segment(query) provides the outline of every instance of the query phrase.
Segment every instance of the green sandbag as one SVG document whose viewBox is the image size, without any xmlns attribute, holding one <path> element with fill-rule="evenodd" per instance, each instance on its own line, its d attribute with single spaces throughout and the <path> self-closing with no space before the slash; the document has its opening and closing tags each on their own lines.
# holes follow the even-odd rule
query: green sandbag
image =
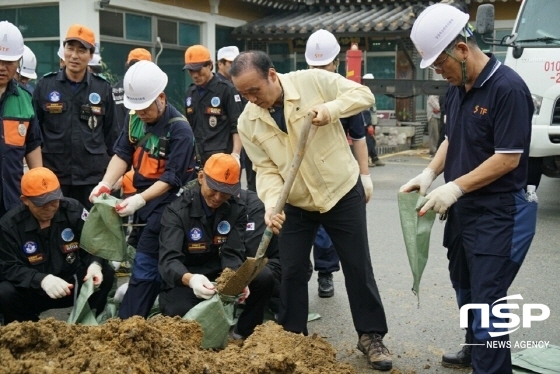
<svg viewBox="0 0 560 374">
<path fill-rule="evenodd" d="M 201 302 L 187 312 L 183 319 L 197 321 L 201 326 L 204 332 L 201 348 L 206 349 L 222 349 L 226 347 L 230 328 L 234 325 L 234 311 L 235 297 L 222 295 L 215 293 L 211 298 Z"/>
<path fill-rule="evenodd" d="M 408 193 L 404 192 L 398 192 L 398 204 L 402 230 L 408 257 L 413 276 L 413 284 L 412 291 L 417 297 L 419 307 L 419 287 L 421 278 L 428 259 L 431 228 L 432 228 L 436 214 L 433 210 L 429 210 L 424 216 L 419 216 L 418 211 L 425 203 L 427 199 L 415 192 Z"/>
<path fill-rule="evenodd" d="M 560 373 L 560 346 L 548 345 L 547 347 L 537 348 L 531 348 L 512 354 L 513 373 L 530 373 L 549 374 Z"/>
<path fill-rule="evenodd" d="M 84 224 L 81 235 L 80 246 L 85 250 L 91 254 L 112 261 L 123 261 L 126 257 L 126 248 L 125 233 L 122 224 L 121 218 L 115 210 L 115 206 L 120 200 L 110 195 L 104 193 L 93 199 L 93 206 Z"/>
<path fill-rule="evenodd" d="M 88 301 L 89 297 L 95 292 L 97 291 L 94 286 L 92 277 L 85 282 L 83 284 L 80 291 L 69 317 L 67 321 L 68 324 L 81 324 L 85 325 L 94 326 L 99 325 L 94 314 L 90 308 Z"/>
</svg>

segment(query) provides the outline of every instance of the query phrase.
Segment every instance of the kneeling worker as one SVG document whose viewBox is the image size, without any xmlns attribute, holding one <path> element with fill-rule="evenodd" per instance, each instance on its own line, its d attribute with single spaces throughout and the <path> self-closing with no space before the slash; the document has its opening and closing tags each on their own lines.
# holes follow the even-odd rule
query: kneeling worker
<svg viewBox="0 0 560 374">
<path fill-rule="evenodd" d="M 204 299 L 212 297 L 216 291 L 212 283 L 225 268 L 238 269 L 246 259 L 243 241 L 247 225 L 246 204 L 237 197 L 239 190 L 240 167 L 235 157 L 228 154 L 219 153 L 211 156 L 205 164 L 203 171 L 198 176 L 199 184 L 186 189 L 181 197 L 166 207 L 161 219 L 159 270 L 165 284 L 164 290 L 159 297 L 160 308 L 165 316 L 182 316 Z M 274 278 L 269 268 L 265 267 L 244 291 L 245 307 L 232 334 L 236 338 L 248 337 L 257 325 L 263 322 L 264 313 L 273 292 Z M 282 215 L 276 215 L 270 224 L 277 235 L 284 220 Z"/>
<path fill-rule="evenodd" d="M 63 197 L 57 177 L 50 169 L 39 167 L 31 170 L 24 174 L 21 181 L 22 204 L 11 209 L 0 219 L 0 262 L 2 262 L 3 280 L 0 284 L 0 313 L 4 314 L 5 324 L 15 321 L 38 321 L 40 313 L 50 309 L 71 307 L 74 301 L 74 293 L 78 292 L 85 281 L 92 278 L 95 286 L 99 288 L 88 300 L 91 310 L 95 309 L 98 315 L 103 311 L 114 280 L 114 272 L 105 260 L 87 253 L 79 247 L 81 232 L 88 213 L 77 200 Z"/>
</svg>

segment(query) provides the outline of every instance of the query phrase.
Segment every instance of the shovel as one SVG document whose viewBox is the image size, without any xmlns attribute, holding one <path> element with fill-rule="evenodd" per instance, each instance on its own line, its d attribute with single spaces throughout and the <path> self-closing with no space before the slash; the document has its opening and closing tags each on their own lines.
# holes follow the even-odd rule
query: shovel
<svg viewBox="0 0 560 374">
<path fill-rule="evenodd" d="M 272 228 L 267 227 L 264 233 L 254 258 L 248 257 L 239 269 L 235 273 L 232 277 L 228 279 L 222 288 L 221 293 L 225 295 L 236 296 L 240 294 L 243 290 L 258 274 L 266 264 L 267 260 L 265 254 L 273 234 Z M 317 127 L 312 125 L 312 120 L 315 115 L 312 111 L 306 114 L 306 115 L 301 133 L 290 169 L 286 178 L 274 210 L 273 215 L 283 212 L 282 211 L 297 174 L 308 144 L 315 134 Z"/>
</svg>

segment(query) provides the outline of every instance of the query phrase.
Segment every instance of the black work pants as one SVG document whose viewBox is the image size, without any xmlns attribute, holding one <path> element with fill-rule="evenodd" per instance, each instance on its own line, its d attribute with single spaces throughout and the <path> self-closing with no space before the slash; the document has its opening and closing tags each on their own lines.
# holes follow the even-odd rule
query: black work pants
<svg viewBox="0 0 560 374">
<path fill-rule="evenodd" d="M 274 277 L 270 269 L 266 265 L 249 285 L 250 295 L 245 301 L 245 307 L 238 320 L 236 331 L 239 335 L 246 337 L 252 334 L 255 327 L 263 322 L 265 310 L 271 298 L 274 287 Z M 192 308 L 204 300 L 196 297 L 192 289 L 186 286 L 180 286 L 160 292 L 159 301 L 160 307 L 163 315 L 170 316 L 178 316 L 182 317 Z"/>
<path fill-rule="evenodd" d="M 89 201 L 89 197 L 92 191 L 97 185 L 81 185 L 77 186 L 71 185 L 61 185 L 61 190 L 64 196 L 68 198 L 72 198 L 78 201 L 89 211 L 93 204 Z"/>
<path fill-rule="evenodd" d="M 27 288 L 15 287 L 12 282 L 6 281 L 0 282 L 0 313 L 4 313 L 4 318 L 5 324 L 15 321 L 39 321 L 39 314 L 47 310 L 71 307 L 74 303 L 74 294 L 80 291 L 87 268 L 82 268 L 76 275 L 78 283 L 78 290 L 75 286 L 71 291 L 71 294 L 59 299 L 51 299 L 42 288 Z M 113 285 L 114 279 L 114 270 L 105 262 L 102 267 L 103 281 L 96 292 L 93 293 L 88 300 L 88 304 L 92 310 L 95 309 L 98 316 L 105 308 L 107 297 Z M 74 284 L 76 280 L 72 277 L 65 280 L 69 283 Z"/>
<path fill-rule="evenodd" d="M 376 151 L 376 144 L 375 137 L 368 134 L 366 134 L 366 141 L 368 152 L 368 156 L 371 157 L 372 161 L 374 162 L 378 160 L 378 155 Z"/>
<path fill-rule="evenodd" d="M 359 178 L 357 183 L 329 212 L 307 211 L 286 203 L 285 209 L 286 219 L 279 237 L 280 259 L 282 271 L 281 292 L 281 302 L 278 322 L 288 331 L 307 334 L 308 300 L 307 276 L 310 263 L 310 250 L 319 225 L 323 226 L 333 242 L 342 266 L 353 322 L 358 335 L 366 333 L 377 333 L 384 336 L 388 331 L 384 309 L 374 277 L 369 250 L 367 234 L 365 192 Z"/>
</svg>

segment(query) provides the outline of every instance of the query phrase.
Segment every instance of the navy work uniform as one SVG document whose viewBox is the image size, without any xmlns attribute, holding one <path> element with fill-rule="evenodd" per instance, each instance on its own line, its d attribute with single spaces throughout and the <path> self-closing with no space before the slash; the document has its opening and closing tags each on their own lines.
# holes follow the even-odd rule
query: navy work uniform
<svg viewBox="0 0 560 374">
<path fill-rule="evenodd" d="M 458 199 L 449 209 L 443 244 L 448 250 L 450 278 L 456 293 L 459 307 L 472 303 L 492 305 L 495 301 L 505 296 L 527 253 L 535 232 L 537 204 L 526 200 L 524 190 L 526 184 L 533 105 L 530 92 L 521 78 L 508 67 L 502 64 L 491 54 L 490 59 L 468 92 L 462 87 L 451 86 L 448 91 L 446 133 L 449 142 L 444 172 L 446 182 L 452 181 L 472 171 L 496 153 L 521 153 L 519 164 L 516 168 L 493 182 Z M 489 332 L 503 332 L 507 329 L 493 327 L 498 323 L 508 321 L 491 314 L 489 328 L 481 327 L 481 311 L 470 309 L 469 314 L 469 324 L 466 335 L 466 343 L 479 345 L 472 345 L 472 365 L 475 373 L 512 373 L 510 348 L 487 348 L 486 341 L 508 341 L 510 336 L 490 337 Z"/>
<path fill-rule="evenodd" d="M 43 164 L 57 175 L 64 196 L 74 198 L 87 208 L 91 207 L 89 196 L 94 187 L 101 181 L 109 161 L 114 143 L 118 135 L 114 104 L 111 87 L 105 79 L 87 71 L 82 83 L 68 80 L 64 68 L 56 72 L 48 73 L 38 81 L 33 96 L 33 103 L 44 139 L 42 151 Z"/>
<path fill-rule="evenodd" d="M 166 104 L 165 112 L 155 124 L 146 124 L 131 110 L 125 121 L 126 125 L 116 143 L 114 149 L 116 155 L 134 168 L 133 186 L 139 194 L 159 180 L 174 187 L 161 196 L 151 200 L 135 213 L 135 223 L 140 224 L 138 235 L 138 242 L 133 267 L 133 273 L 129 282 L 129 286 L 119 309 L 119 317 L 123 319 L 136 315 L 147 317 L 160 290 L 161 279 L 158 272 L 158 262 L 160 219 L 165 206 L 175 199 L 181 187 L 194 177 L 195 158 L 193 133 L 186 119 L 171 104 Z"/>
<path fill-rule="evenodd" d="M 30 93 L 17 84 L 15 80 L 11 80 L 8 84 L 5 92 L 0 97 L 0 122 L 2 138 L 0 142 L 0 171 L 1 175 L 0 188 L 0 217 L 13 207 L 21 203 L 21 178 L 24 172 L 23 161 L 24 157 L 41 145 L 42 137 L 32 104 Z"/>
<path fill-rule="evenodd" d="M 340 270 L 339 258 L 334 246 L 329 236 L 326 232 L 322 225 L 319 228 L 315 237 L 313 249 L 314 269 L 316 271 L 321 275 L 327 275 Z M 364 139 L 366 134 L 364 124 L 364 120 L 361 112 L 359 114 L 345 118 L 339 118 L 345 132 L 349 135 L 352 140 L 359 140 Z"/>
<path fill-rule="evenodd" d="M 200 155 L 202 166 L 210 156 L 217 153 L 231 153 L 233 148 L 232 134 L 237 133 L 237 120 L 243 109 L 242 98 L 230 82 L 220 79 L 215 74 L 205 86 L 201 87 L 191 84 L 187 91 L 185 103 L 185 112 L 196 138 L 197 151 Z"/>
<path fill-rule="evenodd" d="M 37 220 L 23 203 L 9 211 L 0 221 L 0 259 L 3 263 L 4 281 L 0 282 L 0 313 L 4 313 L 5 324 L 15 321 L 38 321 L 40 313 L 49 309 L 71 307 L 74 301 L 74 294 L 80 290 L 89 265 L 95 261 L 102 265 L 103 280 L 98 290 L 88 300 L 90 307 L 100 313 L 104 310 L 108 294 L 112 287 L 115 273 L 105 260 L 89 254 L 79 247 L 80 238 L 87 212 L 77 200 L 62 197 L 58 210 L 52 219 L 49 227 L 41 229 Z M 49 273 L 75 285 L 71 295 L 58 299 L 51 299 L 41 287 L 41 282 Z"/>
<path fill-rule="evenodd" d="M 159 301 L 162 313 L 169 316 L 182 316 L 202 300 L 196 297 L 192 289 L 182 284 L 182 276 L 187 273 L 204 275 L 211 281 L 215 281 L 225 267 L 235 270 L 241 266 L 245 259 L 245 249 L 243 241 L 247 226 L 246 204 L 236 197 L 232 197 L 213 212 L 206 204 L 200 192 L 200 186 L 195 185 L 188 188 L 181 197 L 169 205 L 164 211 L 161 224 L 159 269 L 166 286 L 160 295 Z M 236 331 L 239 335 L 246 337 L 252 333 L 256 325 L 262 323 L 265 309 L 271 297 L 274 285 L 274 277 L 269 268 L 265 267 L 249 285 L 250 295 L 245 301 L 245 308 L 238 320 Z"/>
</svg>

